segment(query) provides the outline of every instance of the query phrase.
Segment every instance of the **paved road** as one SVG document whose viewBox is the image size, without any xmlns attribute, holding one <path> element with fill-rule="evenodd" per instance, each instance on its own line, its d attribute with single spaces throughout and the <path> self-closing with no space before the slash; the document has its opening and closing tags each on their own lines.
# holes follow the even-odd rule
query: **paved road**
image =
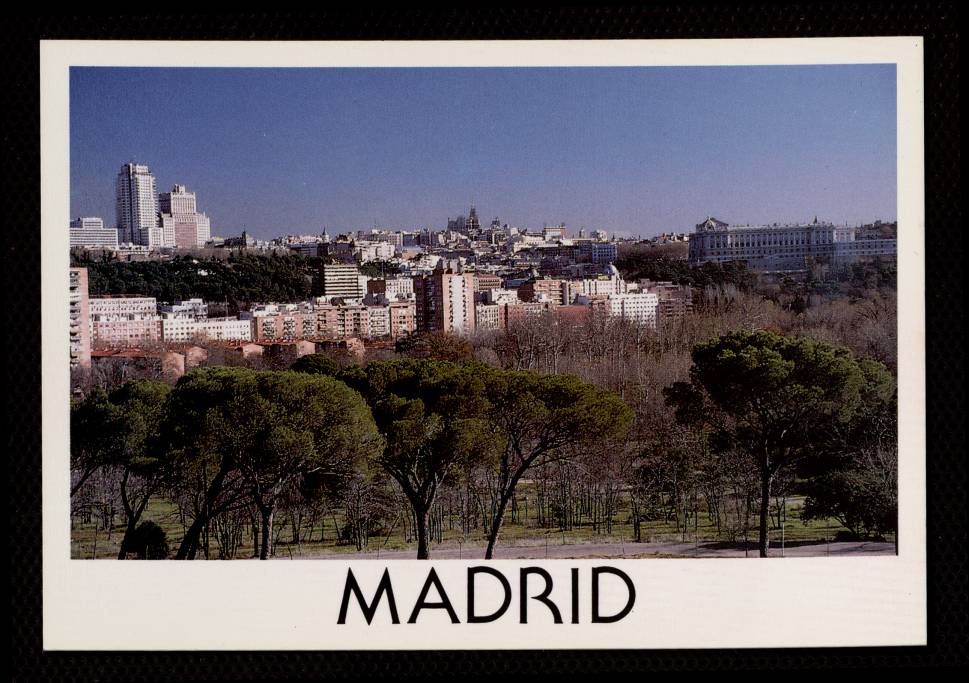
<svg viewBox="0 0 969 683">
<path fill-rule="evenodd" d="M 746 556 L 743 548 L 722 543 L 702 543 L 696 546 L 692 543 L 672 542 L 653 543 L 584 543 L 568 545 L 556 544 L 528 546 L 498 546 L 495 559 L 567 559 L 624 558 L 628 559 L 661 557 L 738 558 L 758 556 L 756 547 L 750 549 Z M 895 555 L 894 543 L 870 542 L 833 542 L 829 543 L 809 544 L 784 547 L 784 557 L 860 556 Z M 303 555 L 302 559 L 358 560 L 367 559 L 415 559 L 416 550 L 394 550 L 381 552 L 341 553 L 329 553 L 314 555 Z M 484 555 L 484 547 L 463 546 L 431 549 L 431 559 L 481 559 Z M 781 557 L 781 548 L 772 546 L 770 553 L 772 557 Z"/>
</svg>

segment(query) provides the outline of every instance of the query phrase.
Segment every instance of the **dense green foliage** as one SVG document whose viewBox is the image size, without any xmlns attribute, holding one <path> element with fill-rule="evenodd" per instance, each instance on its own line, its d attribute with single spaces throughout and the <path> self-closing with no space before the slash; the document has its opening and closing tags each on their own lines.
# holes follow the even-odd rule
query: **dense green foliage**
<svg viewBox="0 0 969 683">
<path fill-rule="evenodd" d="M 169 302 L 194 298 L 201 298 L 208 302 L 225 302 L 234 308 L 255 302 L 291 302 L 304 300 L 312 293 L 314 280 L 317 276 L 319 259 L 310 259 L 295 255 L 274 255 L 267 256 L 253 255 L 231 256 L 226 260 L 177 257 L 169 261 L 102 261 L 98 262 L 76 261 L 71 265 L 87 267 L 89 296 L 121 295 L 154 297 L 160 301 Z"/>
<path fill-rule="evenodd" d="M 393 276 L 401 272 L 399 267 L 396 263 L 389 261 L 375 260 L 360 264 L 359 269 L 360 273 L 371 278 L 384 278 Z"/>
<path fill-rule="evenodd" d="M 876 261 L 853 263 L 838 272 L 837 279 L 848 293 L 859 293 L 869 290 L 895 290 L 897 286 L 897 264 L 892 261 L 874 260 Z"/>
<path fill-rule="evenodd" d="M 317 375 L 334 376 L 338 374 L 340 370 L 340 365 L 330 356 L 324 353 L 314 353 L 305 355 L 297 359 L 290 367 L 291 371 Z"/>
<path fill-rule="evenodd" d="M 260 558 L 272 555 L 274 512 L 279 504 L 302 498 L 335 495 L 352 480 L 372 478 L 374 465 L 395 480 L 411 505 L 418 538 L 418 558 L 428 558 L 429 517 L 438 492 L 448 478 L 481 469 L 494 473 L 496 504 L 490 522 L 488 557 L 492 556 L 505 509 L 523 475 L 532 468 L 577 456 L 578 448 L 602 448 L 602 434 L 621 435 L 631 422 L 632 412 L 617 395 L 567 375 L 542 375 L 528 371 L 507 371 L 482 364 L 413 359 L 374 362 L 337 371 L 332 362 L 317 354 L 293 364 L 304 371 L 263 372 L 241 368 L 201 368 L 183 377 L 173 389 L 156 382 L 140 380 L 127 383 L 108 395 L 99 390 L 74 407 L 74 427 L 94 429 L 94 435 L 77 434 L 75 473 L 123 466 L 121 489 L 129 522 L 126 538 L 136 534 L 135 525 L 149 497 L 164 482 L 183 512 L 186 528 L 175 558 L 194 559 L 212 522 L 245 510 L 259 520 Z M 129 480 L 141 482 L 144 492 L 137 500 L 126 493 Z M 141 544 L 122 543 L 121 557 Z M 139 501 L 131 515 L 128 499 Z"/>
<path fill-rule="evenodd" d="M 72 486 L 73 495 L 97 469 L 120 475 L 119 496 L 126 523 L 125 538 L 122 542 L 119 559 L 123 559 L 126 549 L 126 541 L 136 532 L 136 526 L 151 498 L 161 488 L 167 465 L 168 450 L 157 438 L 157 426 L 165 414 L 170 387 L 162 382 L 147 380 L 126 382 L 109 393 L 96 389 L 85 401 L 72 405 L 71 434 L 71 451 L 72 467 L 79 476 Z"/>
<path fill-rule="evenodd" d="M 775 476 L 793 467 L 823 463 L 853 446 L 851 436 L 864 413 L 865 397 L 885 396 L 893 390 L 893 380 L 885 367 L 873 361 L 858 362 L 848 349 L 805 338 L 784 337 L 771 332 L 734 332 L 697 345 L 692 354 L 691 382 L 676 382 L 664 392 L 679 421 L 706 429 L 713 451 L 726 453 L 737 451 L 746 454 L 759 474 L 761 485 L 760 554 L 766 556 L 769 543 L 767 533 L 771 487 Z"/>
<path fill-rule="evenodd" d="M 639 250 L 628 248 L 623 250 L 615 264 L 625 280 L 647 279 L 655 281 L 669 281 L 683 285 L 689 285 L 700 289 L 710 286 L 734 285 L 743 290 L 748 290 L 756 284 L 756 275 L 748 270 L 743 262 L 707 263 L 697 266 L 691 266 L 686 260 L 657 256 L 648 250 Z"/>
<path fill-rule="evenodd" d="M 464 337 L 440 331 L 412 334 L 398 339 L 395 344 L 395 349 L 397 353 L 410 358 L 427 359 L 456 362 L 463 362 L 472 360 L 474 356 L 474 349 L 472 344 Z"/>
<path fill-rule="evenodd" d="M 385 439 L 385 448 L 376 461 L 399 484 L 414 511 L 418 540 L 418 559 L 428 559 L 428 517 L 438 491 L 457 463 L 475 458 L 487 449 L 489 433 L 484 418 L 485 399 L 478 366 L 453 364 L 448 362 L 409 359 L 383 362 L 371 362 L 364 367 L 352 366 L 338 375 L 347 384 L 361 392 L 372 409 L 377 423 Z"/>
<path fill-rule="evenodd" d="M 894 487 L 873 470 L 848 469 L 830 472 L 810 480 L 805 487 L 807 496 L 802 514 L 804 520 L 813 520 L 833 517 L 840 521 L 857 539 L 880 538 L 887 532 L 894 531 L 897 523 L 897 500 Z"/>
<path fill-rule="evenodd" d="M 337 487 L 348 478 L 371 453 L 380 449 L 381 440 L 365 401 L 336 378 L 292 372 L 261 372 L 240 368 L 204 368 L 185 375 L 173 391 L 168 418 L 162 426 L 163 437 L 176 456 L 173 477 L 181 488 L 195 487 L 194 495 L 205 500 L 177 555 L 190 558 L 203 528 L 213 516 L 232 509 L 241 500 L 250 500 L 261 513 L 263 525 L 260 557 L 265 560 L 271 552 L 272 512 L 281 496 L 297 488 L 305 475 L 325 474 Z"/>
<path fill-rule="evenodd" d="M 622 439 L 630 426 L 635 415 L 618 395 L 569 375 L 544 375 L 530 371 L 499 370 L 488 366 L 480 366 L 480 375 L 486 400 L 486 416 L 491 434 L 492 472 L 498 494 L 496 507 L 492 516 L 486 560 L 493 557 L 507 507 L 521 479 L 529 470 L 573 457 L 577 449 L 601 450 L 610 448 L 609 439 Z"/>
<path fill-rule="evenodd" d="M 71 490 L 72 495 L 78 491 L 95 471 L 112 463 L 123 448 L 124 434 L 121 425 L 121 416 L 119 407 L 113 403 L 104 389 L 97 387 L 82 401 L 72 403 L 70 423 L 70 451 L 71 465 L 75 475 Z"/>
</svg>

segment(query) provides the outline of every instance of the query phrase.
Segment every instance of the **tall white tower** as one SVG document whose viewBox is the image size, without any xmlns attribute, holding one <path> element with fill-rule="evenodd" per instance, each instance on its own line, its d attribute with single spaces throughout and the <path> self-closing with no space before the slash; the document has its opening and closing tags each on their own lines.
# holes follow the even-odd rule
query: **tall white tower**
<svg viewBox="0 0 969 683">
<path fill-rule="evenodd" d="M 117 177 L 116 215 L 120 241 L 152 246 L 160 245 L 161 231 L 158 225 L 158 202 L 155 179 L 147 165 L 128 163 L 123 166 Z"/>
</svg>

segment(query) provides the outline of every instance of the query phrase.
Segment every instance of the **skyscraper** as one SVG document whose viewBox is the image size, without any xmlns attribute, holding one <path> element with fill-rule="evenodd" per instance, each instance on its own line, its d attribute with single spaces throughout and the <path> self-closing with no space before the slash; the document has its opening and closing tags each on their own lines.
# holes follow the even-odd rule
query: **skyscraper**
<svg viewBox="0 0 969 683">
<path fill-rule="evenodd" d="M 210 223 L 207 215 L 198 212 L 195 192 L 189 192 L 185 185 L 175 185 L 170 192 L 159 194 L 160 221 L 165 246 L 173 246 L 181 248 L 190 248 L 204 245 L 210 238 Z"/>
<path fill-rule="evenodd" d="M 158 225 L 158 198 L 156 192 L 156 181 L 147 165 L 128 163 L 123 166 L 117 177 L 116 214 L 120 241 L 149 246 L 161 246 L 162 240 L 161 230 Z"/>
<path fill-rule="evenodd" d="M 474 283 L 474 273 L 457 273 L 446 269 L 440 264 L 431 276 L 419 276 L 414 278 L 414 290 L 416 301 L 416 321 L 417 329 L 422 332 L 439 331 L 469 334 L 475 330 Z"/>
</svg>

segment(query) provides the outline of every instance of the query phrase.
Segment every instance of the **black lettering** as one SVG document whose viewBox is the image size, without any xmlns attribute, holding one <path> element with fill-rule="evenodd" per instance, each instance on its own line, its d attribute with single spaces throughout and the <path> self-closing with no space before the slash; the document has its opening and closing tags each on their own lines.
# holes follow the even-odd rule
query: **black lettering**
<svg viewBox="0 0 969 683">
<path fill-rule="evenodd" d="M 610 623 L 618 621 L 627 616 L 632 609 L 634 604 L 636 595 L 635 588 L 631 579 L 623 572 L 613 567 L 604 566 L 592 568 L 592 623 Z M 608 616 L 601 616 L 599 612 L 599 578 L 600 574 L 611 574 L 620 577 L 626 585 L 629 596 L 626 604 L 621 611 L 614 615 Z"/>
<path fill-rule="evenodd" d="M 579 568 L 571 568 L 571 596 L 572 614 L 571 623 L 575 624 L 579 623 L 579 592 L 578 588 L 579 578 Z"/>
<path fill-rule="evenodd" d="M 540 567 L 527 567 L 521 569 L 520 580 L 520 623 L 527 623 L 527 603 L 529 598 L 527 591 L 528 575 L 535 574 L 542 576 L 545 581 L 545 587 L 541 594 L 532 597 L 532 598 L 546 605 L 552 613 L 555 624 L 563 623 L 560 612 L 557 607 L 548 597 L 552 590 L 553 586 L 553 581 L 551 576 L 547 571 Z"/>
<path fill-rule="evenodd" d="M 459 623 L 459 619 L 434 569 L 431 568 L 414 609 L 411 614 L 408 623 L 412 624 L 416 623 L 420 611 L 424 609 L 443 609 L 447 610 L 452 623 Z M 434 586 L 442 600 L 438 602 L 431 603 L 426 601 L 428 593 L 432 585 Z"/>
<path fill-rule="evenodd" d="M 386 594 L 393 625 L 400 623 L 396 607 L 394 595 L 388 569 L 386 567 L 378 585 L 376 593 L 372 601 L 368 605 L 351 569 L 349 569 L 341 604 L 338 620 L 338 624 L 345 624 L 351 591 L 355 596 L 368 624 L 371 624 L 382 596 Z"/>
<path fill-rule="evenodd" d="M 488 566 L 468 567 L 467 584 L 467 623 L 486 623 L 494 621 L 501 617 L 507 610 L 511 601 L 511 585 L 501 572 Z M 475 615 L 475 576 L 479 574 L 488 574 L 498 579 L 502 586 L 504 594 L 502 603 L 496 612 L 489 615 Z"/>
</svg>

